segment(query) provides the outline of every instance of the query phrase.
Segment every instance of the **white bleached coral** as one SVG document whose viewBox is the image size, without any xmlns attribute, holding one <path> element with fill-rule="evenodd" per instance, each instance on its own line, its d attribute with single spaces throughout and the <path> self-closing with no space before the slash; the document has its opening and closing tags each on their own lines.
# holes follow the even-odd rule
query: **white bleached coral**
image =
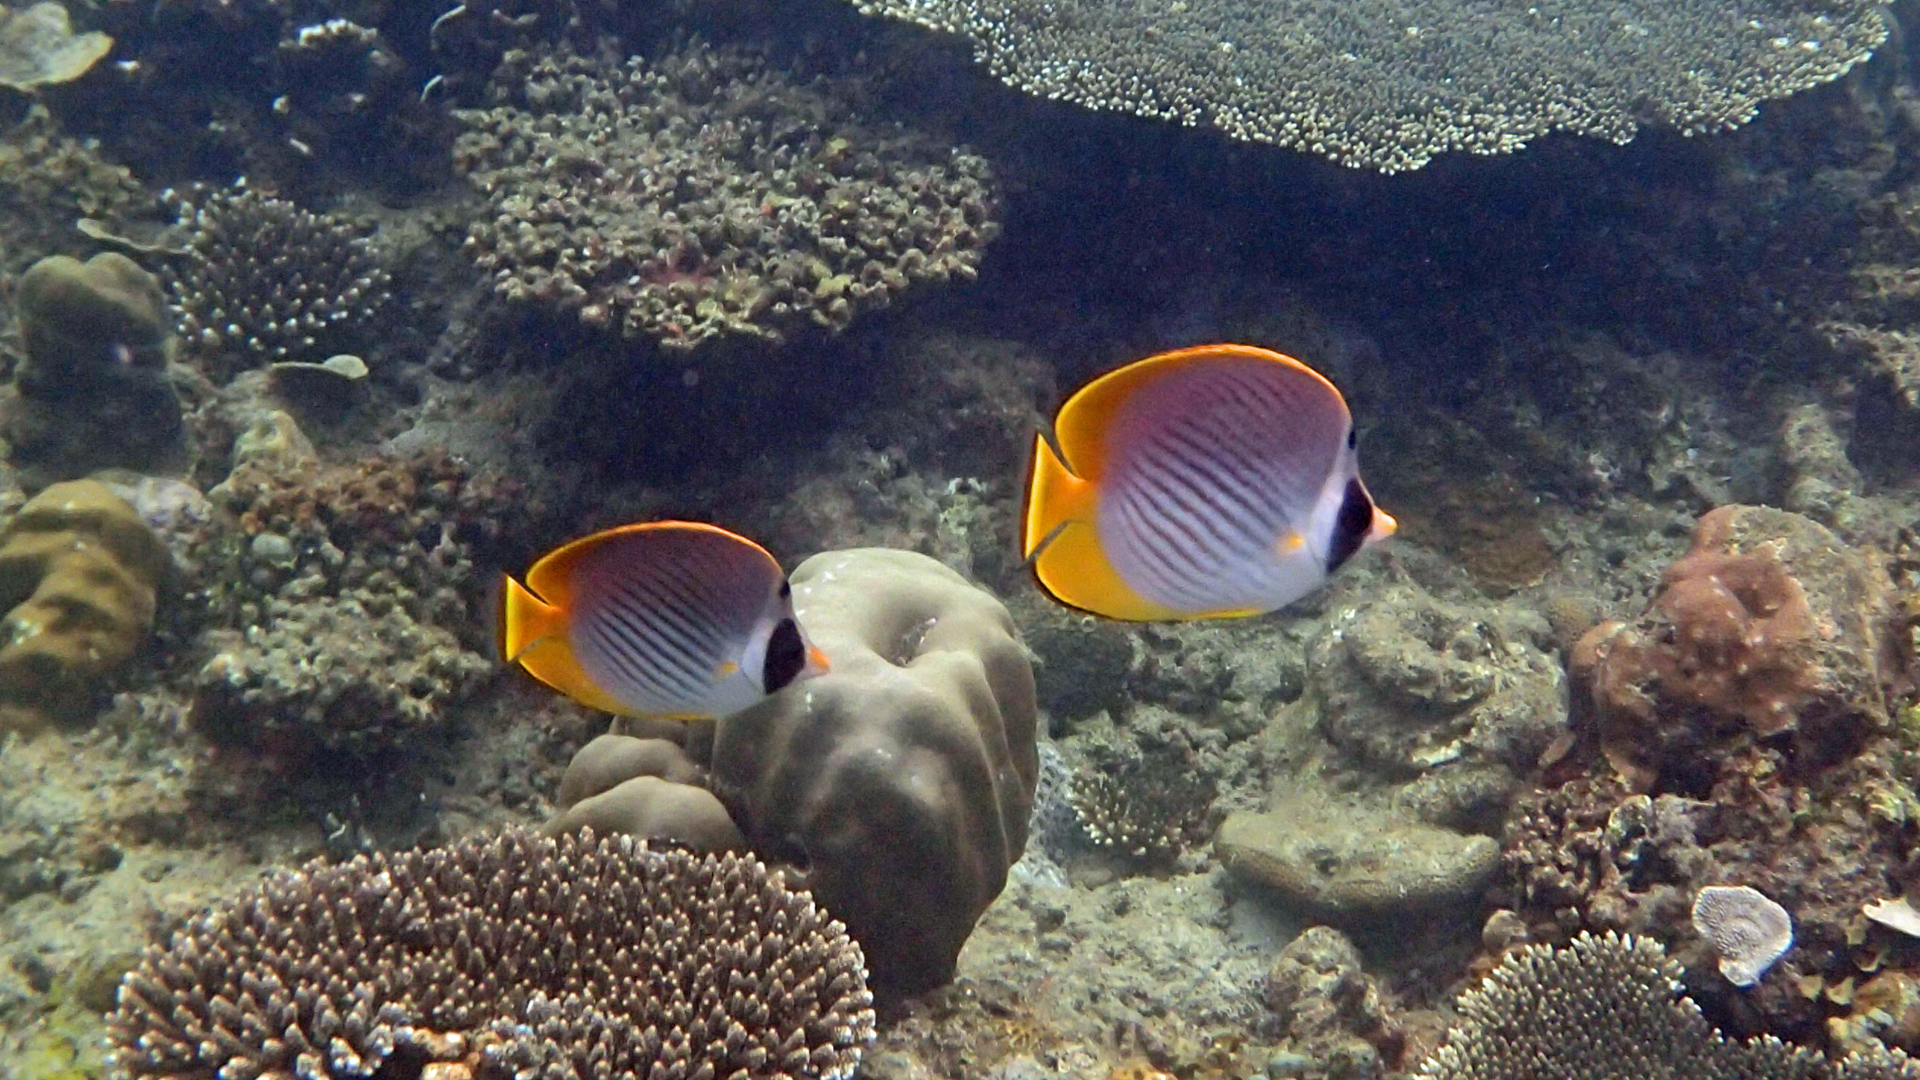
<svg viewBox="0 0 1920 1080">
<path fill-rule="evenodd" d="M 1793 944 L 1792 921 L 1787 911 L 1776 902 L 1748 886 L 1706 886 L 1698 892 L 1692 912 L 1693 925 L 1718 953 L 1720 971 L 1734 986 L 1752 986 Z"/>
</svg>

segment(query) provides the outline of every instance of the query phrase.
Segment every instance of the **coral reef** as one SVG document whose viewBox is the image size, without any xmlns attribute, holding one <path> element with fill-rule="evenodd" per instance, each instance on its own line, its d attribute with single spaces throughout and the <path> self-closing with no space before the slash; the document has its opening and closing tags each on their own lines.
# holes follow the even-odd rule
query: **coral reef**
<svg viewBox="0 0 1920 1080">
<path fill-rule="evenodd" d="M 19 397 L 8 403 L 0 423 L 16 462 L 52 477 L 69 478 L 112 466 L 151 469 L 183 456 L 183 408 L 166 375 L 172 323 L 158 281 L 125 256 L 105 252 L 83 263 L 67 256 L 51 256 L 35 263 L 20 279 L 15 300 L 26 355 L 14 374 Z"/>
<path fill-rule="evenodd" d="M 239 526 L 205 576 L 205 647 L 211 652 L 194 681 L 193 719 L 219 740 L 277 746 L 295 759 L 305 750 L 322 749 L 365 755 L 405 745 L 449 723 L 448 706 L 479 687 L 496 668 L 481 652 L 468 594 L 482 578 L 473 552 L 534 509 L 516 487 L 437 453 L 406 457 L 376 456 L 339 464 L 320 462 L 290 417 L 273 412 L 241 438 L 232 474 L 209 493 L 213 502 L 235 515 Z"/>
<path fill-rule="evenodd" d="M 1789 511 L 1728 505 L 1701 517 L 1690 552 L 1666 571 L 1660 591 L 1646 612 L 1631 624 L 1601 623 L 1576 644 L 1569 666 L 1591 697 L 1607 759 L 1638 789 L 1697 793 L 1711 785 L 1718 755 L 1741 737 L 1762 738 L 1789 733 L 1799 749 L 1795 767 L 1809 770 L 1852 754 L 1869 736 L 1888 727 L 1886 686 L 1891 677 L 1889 587 L 1886 575 L 1869 557 L 1850 549 L 1819 524 Z"/>
<path fill-rule="evenodd" d="M 1374 980 L 1364 971 L 1359 950 L 1342 933 L 1329 927 L 1317 926 L 1304 930 L 1282 949 L 1264 978 L 1263 998 L 1285 1032 L 1277 1070 L 1270 1059 L 1268 1075 L 1346 1077 L 1378 1076 L 1397 1063 L 1406 1038 Z"/>
<path fill-rule="evenodd" d="M 755 52 L 695 46 L 651 61 L 637 58 L 618 68 L 566 55 L 547 56 L 500 88 L 506 100 L 492 108 L 462 113 L 469 130 L 455 145 L 459 164 L 490 202 L 491 212 L 471 226 L 467 249 L 503 296 L 574 310 L 586 322 L 683 350 L 724 335 L 777 341 L 806 326 L 844 327 L 859 311 L 883 305 L 920 282 L 972 277 L 982 248 L 995 232 L 993 188 L 985 161 L 921 135 L 861 117 L 858 79 L 781 72 Z"/>
<path fill-rule="evenodd" d="M 20 508 L 0 529 L 0 643 L 0 729 L 38 729 L 52 722 L 84 717 L 101 696 L 104 681 L 126 664 L 147 641 L 155 614 L 157 589 L 168 569 L 168 555 L 153 532 L 127 503 L 97 481 L 74 481 L 51 486 Z"/>
<path fill-rule="evenodd" d="M 114 1044 L 112 1075 L 121 1080 L 203 1076 L 303 1076 L 343 1080 L 395 1069 L 410 1075 L 560 1077 L 598 1075 L 846 1080 L 874 1031 L 859 947 L 803 893 L 751 857 L 652 850 L 630 837 L 545 839 L 512 832 L 471 838 L 437 850 L 386 853 L 279 874 L 188 923 L 125 977 L 109 1024 Z"/>
<path fill-rule="evenodd" d="M 176 194 L 173 201 L 189 250 L 168 283 L 180 316 L 184 347 L 223 378 L 237 371 L 288 358 L 313 361 L 379 341 L 381 314 L 391 300 L 391 279 L 367 233 L 337 215 L 317 213 L 243 183 L 193 196 Z"/>
<path fill-rule="evenodd" d="M 1920 1076 L 1920 1066 L 1896 1051 L 1881 1050 L 1851 1055 L 1835 1063 L 1766 1035 L 1738 1041 L 1716 1031 L 1693 1001 L 1682 994 L 1681 971 L 1655 941 L 1611 934 L 1581 936 L 1565 947 L 1527 945 L 1508 954 L 1481 984 L 1463 994 L 1456 1005 L 1463 1020 L 1414 1074 L 1417 1080 L 1518 1080 L 1546 1076 L 1571 1080 L 1607 1080 L 1625 1075 L 1670 1080 L 1901 1080 Z"/>
<path fill-rule="evenodd" d="M 1692 909 L 1693 928 L 1710 944 L 1717 955 L 1720 972 L 1735 986 L 1750 986 L 1758 982 L 1765 972 L 1793 945 L 1792 921 L 1786 909 L 1749 886 L 1706 886 L 1699 891 Z"/>
<path fill-rule="evenodd" d="M 0 85 L 19 91 L 30 91 L 40 86 L 69 82 L 82 76 L 112 49 L 113 41 L 109 35 L 96 31 L 74 34 L 66 7 L 53 0 L 44 0 L 24 9 L 0 9 Z"/>
<path fill-rule="evenodd" d="M 1493 13 L 1465 3 L 1373 0 L 1359 8 L 1205 0 L 1162 11 L 1111 0 L 1079 0 L 1065 7 L 1039 0 L 854 0 L 860 10 L 972 38 L 978 57 L 1005 81 L 1034 95 L 1187 124 L 1213 126 L 1236 138 L 1276 143 L 1352 165 L 1393 172 L 1417 168 L 1444 151 L 1509 152 L 1554 129 L 1624 142 L 1649 118 L 1688 134 L 1726 129 L 1750 121 L 1762 101 L 1837 79 L 1881 44 L 1888 29 L 1874 4 L 1844 0 L 1809 5 L 1768 0 L 1737 4 L 1620 2 L 1598 7 L 1560 1 Z"/>
<path fill-rule="evenodd" d="M 1170 866 L 1183 851 L 1204 841 L 1215 824 L 1211 813 L 1218 785 L 1189 754 L 1129 755 L 1102 768 L 1076 773 L 1069 782 L 1065 797 L 1085 835 L 1094 847 L 1149 866 Z"/>
<path fill-rule="evenodd" d="M 1526 609 L 1441 600 L 1412 583 L 1395 583 L 1333 613 L 1308 649 L 1308 673 L 1302 702 L 1327 740 L 1376 786 L 1384 780 L 1401 803 L 1432 824 L 1497 834 L 1509 801 L 1551 741 L 1565 730 L 1567 690 L 1559 662 L 1549 651 L 1553 632 L 1543 619 Z"/>
<path fill-rule="evenodd" d="M 759 852 L 807 866 L 809 886 L 865 946 L 877 991 L 913 993 L 948 981 L 961 946 L 1024 848 L 1037 775 L 1035 702 L 1031 669 L 1009 615 L 995 598 L 926 556 L 879 548 L 816 554 L 791 574 L 797 612 L 833 670 L 717 723 L 710 783 Z"/>
<path fill-rule="evenodd" d="M 44 106 L 34 106 L 22 121 L 0 134 L 0 218 L 7 222 L 6 244 L 0 246 L 0 269 L 14 274 L 43 256 L 68 251 L 74 242 L 75 220 L 114 224 L 154 208 L 155 200 L 125 166 L 104 157 L 93 142 L 68 135 Z"/>
</svg>

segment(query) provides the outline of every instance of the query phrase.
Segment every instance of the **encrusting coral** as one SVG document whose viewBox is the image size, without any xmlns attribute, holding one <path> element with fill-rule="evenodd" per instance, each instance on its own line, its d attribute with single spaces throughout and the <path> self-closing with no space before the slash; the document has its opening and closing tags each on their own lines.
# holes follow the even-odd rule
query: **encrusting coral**
<svg viewBox="0 0 1920 1080">
<path fill-rule="evenodd" d="M 195 679 L 191 714 L 196 723 L 222 741 L 267 744 L 294 755 L 317 748 L 364 756 L 399 747 L 450 722 L 449 706 L 480 686 L 496 668 L 471 642 L 475 621 L 462 590 L 478 577 L 473 547 L 509 528 L 531 506 L 518 487 L 436 452 L 323 464 L 289 415 L 272 412 L 240 438 L 234 471 L 208 494 L 239 521 L 206 576 L 204 643 L 212 654 Z"/>
<path fill-rule="evenodd" d="M 1676 1080 L 1911 1080 L 1920 1077 L 1920 1066 L 1898 1051 L 1874 1050 L 1852 1054 L 1834 1062 L 1766 1035 L 1740 1041 L 1717 1033 L 1696 1004 L 1682 993 L 1681 970 L 1654 940 L 1610 933 L 1580 936 L 1564 947 L 1528 945 L 1509 952 L 1481 983 L 1461 996 L 1457 1004 L 1463 1020 L 1414 1074 L 1416 1080 L 1614 1080 L 1619 1077 Z"/>
<path fill-rule="evenodd" d="M 800 327 L 843 328 L 861 310 L 881 306 L 919 282 L 973 277 L 983 247 L 994 234 L 995 194 L 985 161 L 920 135 L 861 117 L 861 81 L 843 76 L 809 78 L 777 70 L 755 52 L 698 46 L 653 60 L 634 58 L 620 68 L 567 55 L 545 56 L 500 90 L 507 99 L 493 108 L 462 113 L 469 130 L 456 143 L 456 159 L 492 206 L 470 229 L 467 248 L 502 296 L 573 310 L 587 323 L 685 350 L 722 335 L 780 341 Z"/>
<path fill-rule="evenodd" d="M 995 75 L 1024 91 L 1051 99 L 1218 129 L 1236 138 L 1276 143 L 1351 165 L 1395 172 L 1419 167 L 1439 152 L 1510 152 L 1548 131 L 1565 130 L 1625 143 L 1648 118 L 1689 134 L 1730 128 L 1752 119 L 1761 102 L 1836 79 L 1878 47 L 1888 32 L 1878 5 L 1860 0 L 1805 3 L 1792 0 L 1627 0 L 1598 4 L 1557 1 L 1497 6 L 1448 0 L 1375 0 L 1330 4 L 1291 0 L 1185 0 L 1169 5 L 1097 0 L 853 0 L 859 10 L 966 36 Z"/>
<path fill-rule="evenodd" d="M 735 827 L 761 856 L 802 867 L 807 885 L 864 946 L 878 992 L 917 993 L 950 980 L 958 953 L 1024 849 L 1038 771 L 1033 675 L 1008 612 L 995 598 L 929 557 L 897 550 L 861 549 L 814 555 L 791 574 L 797 613 L 833 668 L 716 723 L 707 763 L 666 740 L 615 735 L 585 747 L 570 766 L 552 830 L 606 826 L 702 847 L 731 846 Z M 715 820 L 713 795 L 732 822 Z"/>
<path fill-rule="evenodd" d="M 102 253 L 85 262 L 65 256 L 50 256 L 35 263 L 19 280 L 16 299 L 25 356 L 14 377 L 20 397 L 9 404 L 3 425 L 16 460 L 65 478 L 112 466 L 150 469 L 181 448 L 183 408 L 165 374 L 171 336 L 171 317 L 157 280 L 130 259 L 117 253 Z"/>
<path fill-rule="evenodd" d="M 1709 748 L 1726 745 L 1739 733 L 1761 738 L 1792 731 L 1809 768 L 1843 757 L 1887 724 L 1889 589 L 1886 575 L 1816 522 L 1796 514 L 1764 507 L 1726 506 L 1702 516 L 1689 553 L 1667 569 L 1660 592 L 1646 612 L 1630 624 L 1602 623 L 1577 642 L 1569 662 L 1577 680 L 1589 688 L 1606 756 L 1637 790 L 1700 786 L 1700 774 L 1711 771 Z"/>
<path fill-rule="evenodd" d="M 84 480 L 52 485 L 27 502 L 0 530 L 0 652 L 0 728 L 38 729 L 49 723 L 83 716 L 103 689 L 102 683 L 142 648 L 152 629 L 158 586 L 167 570 L 169 556 L 155 534 L 130 506 L 98 481 Z"/>
<path fill-rule="evenodd" d="M 431 850 L 381 853 L 279 874 L 200 915 L 153 947 L 123 981 L 109 1023 L 114 1080 L 431 1077 L 441 1080 L 542 1080 L 623 1076 L 673 1080 L 847 1080 L 875 1029 L 859 946 L 805 894 L 752 857 L 654 850 L 634 838 L 586 833 L 551 839 L 511 830 Z"/>
</svg>

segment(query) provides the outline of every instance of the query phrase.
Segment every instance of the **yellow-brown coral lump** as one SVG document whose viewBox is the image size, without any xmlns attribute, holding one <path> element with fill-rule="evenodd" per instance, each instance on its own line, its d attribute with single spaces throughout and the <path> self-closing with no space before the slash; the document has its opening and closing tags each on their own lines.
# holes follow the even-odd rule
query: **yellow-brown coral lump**
<svg viewBox="0 0 1920 1080">
<path fill-rule="evenodd" d="M 162 543 L 131 506 L 98 481 L 82 480 L 51 485 L 0 526 L 0 641 L 0 728 L 36 729 L 55 721 L 77 719 L 86 713 L 103 681 L 132 657 L 151 632 L 158 586 L 169 560 Z"/>
</svg>

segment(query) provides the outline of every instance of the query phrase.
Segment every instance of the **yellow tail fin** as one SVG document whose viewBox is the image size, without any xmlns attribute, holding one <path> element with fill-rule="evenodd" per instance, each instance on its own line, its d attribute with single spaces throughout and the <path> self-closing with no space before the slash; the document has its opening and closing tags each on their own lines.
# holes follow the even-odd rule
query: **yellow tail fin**
<svg viewBox="0 0 1920 1080">
<path fill-rule="evenodd" d="M 1039 587 L 1055 600 L 1073 608 L 1114 619 L 1138 621 L 1179 618 L 1181 614 L 1141 597 L 1118 576 L 1102 548 L 1095 517 L 1097 493 L 1094 484 L 1074 474 L 1043 435 L 1036 437 L 1023 516 L 1022 555 L 1029 561 Z"/>
</svg>

